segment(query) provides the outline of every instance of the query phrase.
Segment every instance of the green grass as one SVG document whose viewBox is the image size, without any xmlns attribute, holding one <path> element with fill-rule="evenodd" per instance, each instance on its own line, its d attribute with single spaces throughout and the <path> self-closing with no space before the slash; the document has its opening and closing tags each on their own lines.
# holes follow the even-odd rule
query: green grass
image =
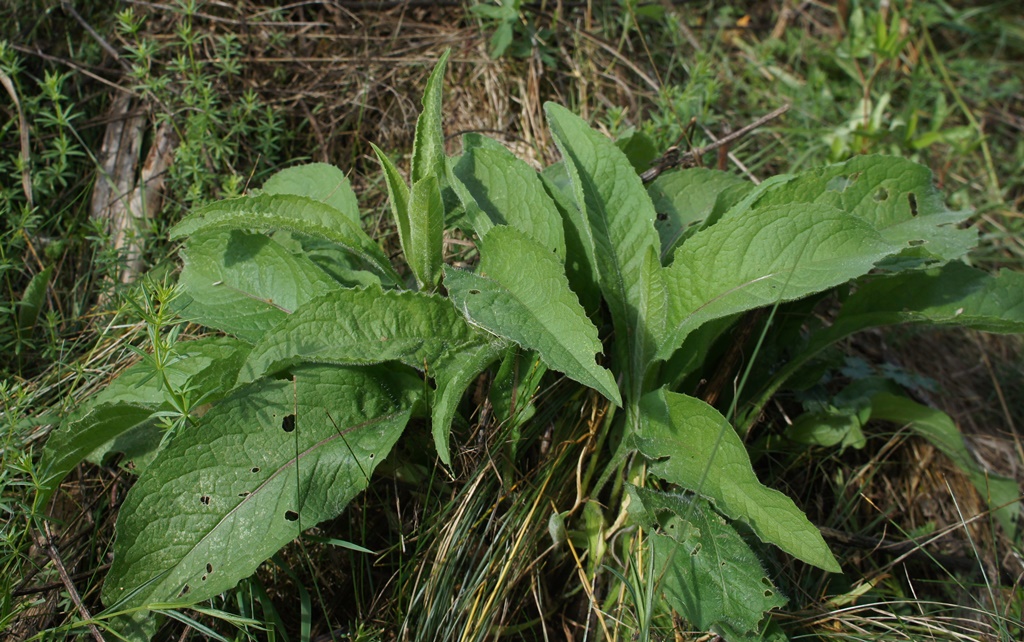
<svg viewBox="0 0 1024 642">
<path fill-rule="evenodd" d="M 457 52 L 452 72 L 462 100 L 446 131 L 499 125 L 509 143 L 532 144 L 534 158 L 553 159 L 553 146 L 537 123 L 540 101 L 559 100 L 616 136 L 634 126 L 654 138 L 658 148 L 700 146 L 788 102 L 789 113 L 730 147 L 727 170 L 761 177 L 867 153 L 896 154 L 929 165 L 952 205 L 972 209 L 984 242 L 972 261 L 990 268 L 1021 266 L 1024 147 L 1020 133 L 1024 15 L 1014 2 L 894 2 L 884 17 L 873 3 L 853 3 L 848 17 L 821 2 L 780 20 L 779 3 L 686 3 L 669 10 L 659 3 L 598 3 L 593 14 L 582 8 L 523 7 L 504 57 L 492 63 L 483 55 L 496 24 L 454 8 L 427 15 L 360 10 L 365 40 L 343 38 L 349 16 L 302 7 L 284 10 L 243 3 L 237 10 L 187 1 L 114 12 L 91 6 L 78 16 L 24 1 L 0 10 L 0 66 L 22 103 L 24 126 L 5 95 L 0 123 L 0 578 L 0 630 L 45 640 L 90 633 L 39 537 L 48 526 L 85 608 L 95 615 L 118 506 L 132 480 L 119 465 L 83 466 L 65 484 L 54 507 L 35 504 L 36 457 L 51 425 L 122 369 L 159 344 L 165 321 L 146 323 L 144 289 L 115 284 L 120 262 L 103 225 L 90 218 L 90 201 L 113 85 L 130 92 L 154 124 L 170 122 L 179 138 L 160 218 L 141 230 L 156 283 L 176 269 L 165 229 L 191 207 L 245 190 L 287 163 L 311 159 L 338 162 L 351 176 L 369 213 L 382 213 L 383 195 L 366 142 L 407 151 L 420 88 L 448 33 L 440 24 L 461 24 L 458 38 L 482 46 Z M 439 471 L 425 444 L 407 444 L 381 467 L 381 479 L 338 520 L 321 525 L 204 612 L 183 612 L 228 639 L 411 639 L 542 639 L 607 634 L 613 639 L 699 639 L 681 623 L 647 617 L 658 579 L 640 533 L 617 521 L 621 506 L 596 506 L 620 492 L 595 488 L 604 409 L 592 399 L 567 396 L 556 380 L 546 380 L 536 417 L 522 427 L 515 453 L 503 428 L 485 422 L 484 394 L 463 410 L 473 425 L 457 429 L 454 480 Z M 853 574 L 828 579 L 784 558 L 772 560 L 790 603 L 777 622 L 795 639 L 1019 639 L 1021 594 L 1000 577 L 994 561 L 1021 550 L 985 521 L 964 519 L 973 490 L 948 467 L 949 489 L 923 467 L 916 484 L 901 472 L 927 456 L 941 468 L 941 456 L 892 426 L 876 426 L 862 451 L 806 451 L 770 442 L 757 467 L 762 480 L 789 492 L 819 525 L 878 541 L 949 531 L 943 546 L 930 546 L 899 563 L 864 546 L 834 546 Z M 990 378 L 948 378 L 919 368 L 942 383 L 942 397 L 982 398 L 986 422 L 1021 423 L 1024 417 L 997 411 Z M 987 343 L 978 348 L 991 358 L 1002 390 L 1020 395 L 1020 348 Z M 880 362 L 900 356 L 900 339 L 890 337 L 846 347 Z M 29 132 L 31 203 L 22 185 L 21 131 Z M 612 574 L 596 555 L 595 536 L 628 573 Z M 791 401 L 782 398 L 763 421 L 783 424 Z M 962 339 L 949 337 L 927 345 L 939 353 Z M 160 635 L 178 640 L 185 627 L 173 622 Z M 929 513 L 912 507 L 925 499 L 940 506 Z M 373 555 L 339 545 L 340 540 L 368 547 Z M 961 364 L 977 358 L 957 349 Z"/>
</svg>

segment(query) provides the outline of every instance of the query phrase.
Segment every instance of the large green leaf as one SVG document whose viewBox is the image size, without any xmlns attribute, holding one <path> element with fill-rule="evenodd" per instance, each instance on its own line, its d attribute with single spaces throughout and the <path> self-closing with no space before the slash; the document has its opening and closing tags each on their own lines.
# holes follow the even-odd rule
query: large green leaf
<svg viewBox="0 0 1024 642">
<path fill-rule="evenodd" d="M 129 368 L 91 399 L 86 407 L 70 416 L 48 439 L 40 461 L 42 493 L 40 499 L 44 505 L 64 476 L 85 459 L 100 461 L 109 453 L 120 452 L 135 457 L 159 445 L 161 433 L 153 414 L 168 409 L 166 385 L 177 391 L 194 390 L 193 398 L 203 395 L 203 404 L 225 397 L 233 387 L 240 367 L 249 349 L 248 345 L 228 337 L 211 337 L 175 345 L 159 377 L 150 361 L 145 360 Z"/>
<path fill-rule="evenodd" d="M 251 381 L 267 373 L 275 372 L 301 361 L 309 362 L 354 365 L 371 364 L 394 360 L 427 372 L 436 381 L 437 391 L 432 402 L 432 425 L 438 453 L 444 463 L 449 465 L 448 435 L 452 418 L 462 394 L 470 384 L 501 352 L 504 343 L 469 326 L 461 314 L 443 297 L 406 291 L 382 291 L 378 286 L 364 289 L 334 291 L 305 305 L 263 338 L 254 348 L 239 377 L 243 381 Z"/>
<path fill-rule="evenodd" d="M 661 253 L 663 257 L 670 254 L 685 236 L 696 231 L 698 224 L 709 218 L 723 193 L 729 190 L 736 192 L 753 188 L 753 184 L 726 172 L 702 168 L 691 168 L 663 173 L 647 187 L 657 213 L 655 225 L 661 241 Z"/>
<path fill-rule="evenodd" d="M 1016 480 L 991 473 L 981 468 L 969 451 L 960 430 L 948 415 L 942 411 L 919 404 L 908 398 L 888 393 L 880 393 L 871 398 L 871 418 L 907 425 L 920 436 L 925 438 L 948 457 L 968 476 L 1011 540 L 1016 538 L 1020 516 L 1020 491 Z"/>
<path fill-rule="evenodd" d="M 365 289 L 336 290 L 311 301 L 297 310 L 255 345 L 239 376 L 241 381 L 247 382 L 290 366 L 300 361 L 330 364 L 363 365 L 397 361 L 432 374 L 446 369 L 448 363 L 462 353 L 493 341 L 489 336 L 471 327 L 447 299 L 439 296 L 405 291 L 387 291 L 372 286 Z"/>
<path fill-rule="evenodd" d="M 846 302 L 832 325 L 811 335 L 806 346 L 787 363 L 758 394 L 746 414 L 742 426 L 749 427 L 770 397 L 792 376 L 824 349 L 842 339 L 867 328 L 906 323 L 961 326 L 989 332 L 1024 333 L 1024 274 L 1006 269 L 995 276 L 957 262 L 926 271 L 916 271 L 891 275 L 865 277 Z"/>
<path fill-rule="evenodd" d="M 336 209 L 357 225 L 361 224 L 358 202 L 347 177 L 338 167 L 325 163 L 310 163 L 281 170 L 269 178 L 263 185 L 263 192 L 270 194 L 290 194 L 307 197 L 324 203 Z"/>
<path fill-rule="evenodd" d="M 399 280 L 383 252 L 366 234 L 357 223 L 331 205 L 309 197 L 290 194 L 265 194 L 246 196 L 216 202 L 192 212 L 169 232 L 172 239 L 196 234 L 201 231 L 230 230 L 247 230 L 262 231 L 285 230 L 330 241 L 344 248 L 379 273 L 394 281 Z"/>
<path fill-rule="evenodd" d="M 496 141 L 477 134 L 463 135 L 464 152 L 452 168 L 454 173 L 472 196 L 477 206 L 488 215 L 494 225 L 511 225 L 551 250 L 561 259 L 565 259 L 565 240 L 562 220 L 559 212 L 535 171 Z M 478 231 L 482 237 L 487 230 Z"/>
<path fill-rule="evenodd" d="M 503 350 L 504 346 L 503 342 L 495 341 L 461 350 L 441 368 L 433 371 L 436 387 L 431 403 L 431 414 L 432 434 L 439 457 L 446 466 L 451 464 L 449 445 L 449 437 L 452 421 L 462 396 L 468 388 L 487 367 L 496 360 Z"/>
<path fill-rule="evenodd" d="M 538 353 L 549 367 L 597 390 L 615 403 L 621 405 L 621 398 L 611 373 L 597 364 L 594 358 L 602 349 L 597 330 L 589 320 L 569 287 L 561 263 L 553 252 L 513 228 L 496 225 L 480 244 L 481 262 L 476 274 L 446 267 L 444 282 L 454 303 L 472 323 Z"/>
<path fill-rule="evenodd" d="M 645 395 L 641 401 L 641 431 L 632 436 L 636 449 L 651 461 L 650 471 L 668 481 L 679 485 L 713 501 L 717 509 L 730 518 L 746 522 L 762 541 L 774 544 L 791 555 L 828 571 L 839 572 L 840 568 L 817 529 L 785 494 L 762 485 L 753 470 L 746 448 L 728 421 L 712 407 L 700 400 L 662 389 Z"/>
<path fill-rule="evenodd" d="M 545 109 L 551 131 L 562 155 L 579 204 L 584 212 L 582 236 L 593 246 L 602 292 L 610 310 L 617 337 L 617 358 L 624 360 L 622 365 L 634 388 L 654 357 L 655 346 L 661 343 L 662 337 L 655 335 L 649 327 L 644 302 L 650 299 L 652 285 L 649 281 L 648 256 L 652 249 L 656 254 L 661 245 L 654 225 L 656 214 L 650 198 L 628 159 L 611 140 L 590 128 L 582 119 L 560 106 L 547 102 Z"/>
<path fill-rule="evenodd" d="M 858 156 L 844 163 L 817 168 L 800 173 L 784 185 L 761 194 L 753 207 L 755 211 L 770 207 L 804 203 L 826 204 L 856 215 L 871 225 L 889 242 L 905 248 L 901 254 L 945 261 L 963 256 L 977 244 L 977 232 L 972 229 L 960 229 L 956 225 L 968 217 L 969 212 L 950 211 L 944 204 L 942 194 L 933 186 L 931 172 L 925 167 L 904 158 L 880 156 Z"/>
<path fill-rule="evenodd" d="M 418 378 L 394 370 L 311 366 L 297 368 L 287 380 L 261 380 L 241 389 L 206 414 L 197 428 L 180 434 L 145 472 L 129 493 L 119 514 L 113 564 L 104 584 L 103 602 L 129 608 L 156 603 L 196 603 L 228 590 L 304 529 L 337 515 L 354 496 L 368 485 L 370 473 L 387 455 L 404 428 L 422 385 Z"/>
<path fill-rule="evenodd" d="M 659 590 L 671 607 L 701 631 L 708 631 L 724 625 L 742 634 L 756 632 L 766 611 L 785 605 L 786 600 L 767 576 L 757 556 L 736 530 L 712 510 L 705 500 L 698 498 L 660 493 L 628 485 L 630 516 L 646 529 L 654 551 L 654 568 L 660 579 Z"/>
<path fill-rule="evenodd" d="M 293 254 L 266 236 L 237 231 L 226 232 L 216 231 L 197 234 L 190 239 L 182 253 L 184 265 L 180 278 L 185 294 L 176 301 L 184 318 L 233 334 L 248 341 L 255 341 L 304 303 L 315 297 L 339 288 L 337 283 L 305 256 Z"/>
<path fill-rule="evenodd" d="M 735 313 L 803 297 L 835 286 L 866 273 L 880 260 L 899 251 L 899 247 L 886 242 L 869 224 L 857 217 L 826 205 L 796 204 L 791 206 L 773 206 L 752 212 L 734 209 L 727 213 L 715 224 L 695 234 L 677 249 L 673 263 L 664 273 L 669 299 L 668 324 L 669 339 L 661 345 L 658 358 L 667 359 L 691 331 L 708 321 Z"/>
<path fill-rule="evenodd" d="M 388 192 L 390 205 L 399 236 L 399 242 L 404 252 L 411 239 L 409 212 L 411 194 L 409 188 L 393 161 L 379 148 L 371 143 L 373 149 L 384 172 L 384 177 Z"/>
</svg>

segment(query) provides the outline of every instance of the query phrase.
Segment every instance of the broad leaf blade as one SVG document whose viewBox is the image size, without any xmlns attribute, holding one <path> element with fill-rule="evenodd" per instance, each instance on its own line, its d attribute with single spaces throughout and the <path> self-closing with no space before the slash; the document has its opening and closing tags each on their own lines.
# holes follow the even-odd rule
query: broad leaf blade
<svg viewBox="0 0 1024 642">
<path fill-rule="evenodd" d="M 358 202 L 347 177 L 338 167 L 325 163 L 310 163 L 303 165 L 287 168 L 276 173 L 263 184 L 263 191 L 268 194 L 290 194 L 307 197 L 333 207 L 357 225 L 361 224 Z"/>
<path fill-rule="evenodd" d="M 132 593 L 125 608 L 156 603 L 195 603 L 228 590 L 304 529 L 336 515 L 368 482 L 368 476 L 390 451 L 409 418 L 420 384 L 417 378 L 380 370 L 314 367 L 296 368 L 293 380 L 262 380 L 240 390 L 205 415 L 199 428 L 178 436 L 132 488 L 120 512 L 113 564 L 104 585 L 103 600 L 109 605 Z"/>
<path fill-rule="evenodd" d="M 774 376 L 770 384 L 760 391 L 743 423 L 748 426 L 775 392 L 817 354 L 837 341 L 868 328 L 905 323 L 960 326 L 988 332 L 1009 333 L 1024 333 L 1024 274 L 1007 269 L 994 276 L 956 261 L 937 268 L 878 277 L 867 277 L 846 302 L 832 325 L 811 335 L 806 346 Z"/>
<path fill-rule="evenodd" d="M 499 342 L 492 342 L 463 350 L 454 355 L 444 367 L 433 372 L 437 388 L 431 401 L 431 414 L 432 434 L 439 457 L 445 465 L 451 465 L 449 442 L 450 428 L 458 405 L 463 395 L 468 388 L 487 367 L 497 359 L 504 349 L 504 345 Z"/>
<path fill-rule="evenodd" d="M 597 390 L 618 405 L 622 403 L 612 374 L 597 364 L 594 358 L 602 349 L 597 330 L 586 316 L 576 297 L 569 288 L 561 263 L 554 253 L 512 228 L 497 225 L 488 234 L 481 245 L 481 262 L 477 274 L 445 268 L 445 284 L 454 303 L 471 322 L 491 332 L 537 352 L 549 367 Z"/>
<path fill-rule="evenodd" d="M 144 360 L 129 368 L 90 401 L 88 407 L 68 418 L 48 439 L 40 461 L 44 491 L 40 499 L 44 505 L 62 479 L 77 465 L 86 459 L 99 462 L 109 453 L 122 452 L 132 456 L 143 454 L 145 445 L 130 437 L 130 433 L 147 432 L 142 438 L 156 438 L 150 447 L 155 449 L 162 435 L 153 418 L 155 411 L 168 409 L 164 385 L 150 363 Z M 248 345 L 228 337 L 217 337 L 176 344 L 163 371 L 163 377 L 172 388 L 179 391 L 190 389 L 204 392 L 204 404 L 225 397 L 234 385 L 239 369 L 249 350 Z"/>
<path fill-rule="evenodd" d="M 364 289 L 336 290 L 303 306 L 262 339 L 253 349 L 240 374 L 240 379 L 247 382 L 269 373 L 273 373 L 301 361 L 326 364 L 369 365 L 393 360 L 435 374 L 446 369 L 448 363 L 462 353 L 491 342 L 491 338 L 468 325 L 462 315 L 443 297 L 406 291 L 383 291 L 378 286 Z"/>
<path fill-rule="evenodd" d="M 651 462 L 650 471 L 668 481 L 679 485 L 713 501 L 718 510 L 730 518 L 746 522 L 762 541 L 774 544 L 791 555 L 828 571 L 839 572 L 839 567 L 819 532 L 789 498 L 780 492 L 762 485 L 757 479 L 744 446 L 728 421 L 712 407 L 698 399 L 661 390 L 646 394 L 641 401 L 641 431 L 633 436 L 635 447 Z"/>
<path fill-rule="evenodd" d="M 899 247 L 886 242 L 870 225 L 857 217 L 828 206 L 796 204 L 759 209 L 755 212 L 732 210 L 716 223 L 692 236 L 677 250 L 672 264 L 664 273 L 670 304 L 668 314 L 668 340 L 662 343 L 658 358 L 667 359 L 691 331 L 708 321 L 735 313 L 799 298 L 830 288 L 867 273 L 877 262 L 899 251 Z"/>
<path fill-rule="evenodd" d="M 715 209 L 720 197 L 727 190 L 735 191 L 752 188 L 753 184 L 726 172 L 702 168 L 691 168 L 683 170 L 663 173 L 646 188 L 657 212 L 656 226 L 661 242 L 661 257 L 669 255 L 685 236 L 696 231 L 698 225 L 708 219 Z"/>
<path fill-rule="evenodd" d="M 139 427 L 147 424 L 158 408 L 157 404 L 137 404 L 121 402 L 96 404 L 91 406 L 89 410 L 74 420 L 65 422 L 48 438 L 39 467 L 42 472 L 40 484 L 41 490 L 39 499 L 40 505 L 45 505 L 64 477 L 98 448 Z"/>
<path fill-rule="evenodd" d="M 563 225 L 560 213 L 534 170 L 499 143 L 477 134 L 463 135 L 464 152 L 453 168 L 453 172 L 467 189 L 476 203 L 495 225 L 508 225 L 517 229 L 554 252 L 561 259 L 565 259 L 565 242 Z"/>
<path fill-rule="evenodd" d="M 725 625 L 742 634 L 757 631 L 766 611 L 785 605 L 786 600 L 767 576 L 757 556 L 736 530 L 715 513 L 705 501 L 697 498 L 665 494 L 629 485 L 629 514 L 646 529 L 654 549 L 654 566 L 660 578 L 659 592 L 664 595 L 671 607 L 702 631 Z"/>
<path fill-rule="evenodd" d="M 261 194 L 256 196 L 246 196 L 217 202 L 193 212 L 171 230 L 171 239 L 192 235 L 202 231 L 231 230 L 249 230 L 260 231 L 285 230 L 330 241 L 344 248 L 379 273 L 394 281 L 399 280 L 383 252 L 366 234 L 359 225 L 330 205 L 308 197 L 289 194 Z"/>
<path fill-rule="evenodd" d="M 617 357 L 629 360 L 622 365 L 632 380 L 642 379 L 644 372 L 654 356 L 649 347 L 660 343 L 660 337 L 651 336 L 642 302 L 650 296 L 649 272 L 645 266 L 649 252 L 661 247 L 654 226 L 656 213 L 647 193 L 629 161 L 613 142 L 591 128 L 581 119 L 559 105 L 547 102 L 545 109 L 552 133 L 562 154 L 579 203 L 585 214 L 586 235 L 592 239 L 601 289 L 610 309 L 621 350 Z"/>
<path fill-rule="evenodd" d="M 305 256 L 292 254 L 268 237 L 239 231 L 199 233 L 190 239 L 182 253 L 184 264 L 180 280 L 186 294 L 175 303 L 181 306 L 180 313 L 186 318 L 254 342 L 303 304 L 315 297 L 339 288 L 337 283 Z"/>
<path fill-rule="evenodd" d="M 961 257 L 977 244 L 977 230 L 956 227 L 971 213 L 951 211 L 945 206 L 941 193 L 933 186 L 931 170 L 904 158 L 880 156 L 858 156 L 846 162 L 802 172 L 785 185 L 765 192 L 754 205 L 755 209 L 799 203 L 825 204 L 856 215 L 876 229 L 886 241 L 904 248 L 900 255 L 945 261 Z"/>
</svg>

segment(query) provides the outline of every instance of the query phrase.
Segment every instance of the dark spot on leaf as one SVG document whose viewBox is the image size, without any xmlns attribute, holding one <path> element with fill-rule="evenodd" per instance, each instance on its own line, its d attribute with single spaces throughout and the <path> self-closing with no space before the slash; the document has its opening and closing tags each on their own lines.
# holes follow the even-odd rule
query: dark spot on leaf
<svg viewBox="0 0 1024 642">
<path fill-rule="evenodd" d="M 668 215 L 664 213 L 657 213 L 657 220 L 662 221 L 664 221 L 668 219 Z"/>
<path fill-rule="evenodd" d="M 239 492 L 238 496 L 243 498 L 249 496 L 250 492 L 248 491 L 244 491 L 240 493 Z"/>
<path fill-rule="evenodd" d="M 883 187 L 878 189 L 873 195 L 873 200 L 877 202 L 881 202 L 887 200 L 889 196 L 889 193 L 887 189 Z"/>
<path fill-rule="evenodd" d="M 369 455 L 369 459 L 374 459 L 375 455 L 374 453 L 370 453 Z"/>
<path fill-rule="evenodd" d="M 919 240 L 913 240 L 909 241 L 908 245 L 912 247 L 917 247 L 925 244 L 927 242 L 926 241 L 918 239 Z"/>
<path fill-rule="evenodd" d="M 179 592 L 178 597 L 180 597 L 186 595 L 190 590 L 190 586 L 186 583 L 181 590 Z"/>
<path fill-rule="evenodd" d="M 289 433 L 295 430 L 295 415 L 291 414 L 284 417 L 282 423 L 282 428 L 285 432 Z"/>
<path fill-rule="evenodd" d="M 474 289 L 470 289 L 469 292 L 469 294 L 474 295 L 480 294 L 480 290 Z"/>
<path fill-rule="evenodd" d="M 206 567 L 207 573 L 212 573 L 213 571 L 213 567 L 211 563 L 207 563 Z"/>
<path fill-rule="evenodd" d="M 204 496 L 201 496 L 200 501 L 202 504 L 207 506 L 210 505 L 211 500 L 210 496 L 206 495 L 202 495 Z"/>
<path fill-rule="evenodd" d="M 299 516 L 297 512 L 291 510 L 285 511 L 285 519 L 288 521 L 297 521 Z"/>
<path fill-rule="evenodd" d="M 255 466 L 250 469 L 250 472 L 255 474 L 260 472 L 260 468 L 257 466 Z"/>
<path fill-rule="evenodd" d="M 916 196 L 913 192 L 908 193 L 908 199 L 911 212 L 912 216 L 918 216 L 918 206 Z"/>
<path fill-rule="evenodd" d="M 773 596 L 773 592 L 769 590 L 765 590 L 764 593 L 764 597 L 769 598 Z"/>
<path fill-rule="evenodd" d="M 695 556 L 700 552 L 701 548 L 701 544 L 697 544 L 693 549 L 690 554 L 692 555 L 690 556 Z"/>
</svg>

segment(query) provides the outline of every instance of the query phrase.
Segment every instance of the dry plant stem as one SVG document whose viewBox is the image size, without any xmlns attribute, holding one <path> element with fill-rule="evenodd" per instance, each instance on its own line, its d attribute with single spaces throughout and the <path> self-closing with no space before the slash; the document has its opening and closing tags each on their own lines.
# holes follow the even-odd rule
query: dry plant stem
<svg viewBox="0 0 1024 642">
<path fill-rule="evenodd" d="M 44 548 L 54 564 L 69 595 L 76 606 L 81 617 L 88 622 L 92 620 L 92 616 L 82 601 L 72 580 L 62 562 L 53 540 L 49 526 L 45 521 L 43 525 L 45 540 Z M 88 627 L 94 639 L 98 642 L 105 642 L 104 637 L 96 626 L 90 622 Z"/>
<path fill-rule="evenodd" d="M 738 130 L 720 138 L 705 146 L 680 154 L 676 148 L 670 149 L 659 159 L 654 162 L 653 167 L 643 173 L 641 177 L 644 183 L 652 181 L 663 172 L 678 166 L 687 166 L 706 153 L 717 149 L 723 146 L 728 145 L 785 113 L 790 108 L 790 104 L 785 104 Z"/>
<path fill-rule="evenodd" d="M 22 184 L 29 208 L 33 207 L 33 195 L 31 179 L 29 168 L 30 150 L 29 131 L 16 90 L 9 76 L 0 69 L 0 82 L 8 93 L 15 107 L 18 117 L 21 152 L 23 165 L 22 170 Z"/>
<path fill-rule="evenodd" d="M 122 59 L 117 50 L 104 39 L 74 8 L 70 2 L 63 0 L 61 4 L 62 9 L 69 14 L 89 33 L 91 37 L 125 69 L 130 69 L 130 65 Z"/>
</svg>

